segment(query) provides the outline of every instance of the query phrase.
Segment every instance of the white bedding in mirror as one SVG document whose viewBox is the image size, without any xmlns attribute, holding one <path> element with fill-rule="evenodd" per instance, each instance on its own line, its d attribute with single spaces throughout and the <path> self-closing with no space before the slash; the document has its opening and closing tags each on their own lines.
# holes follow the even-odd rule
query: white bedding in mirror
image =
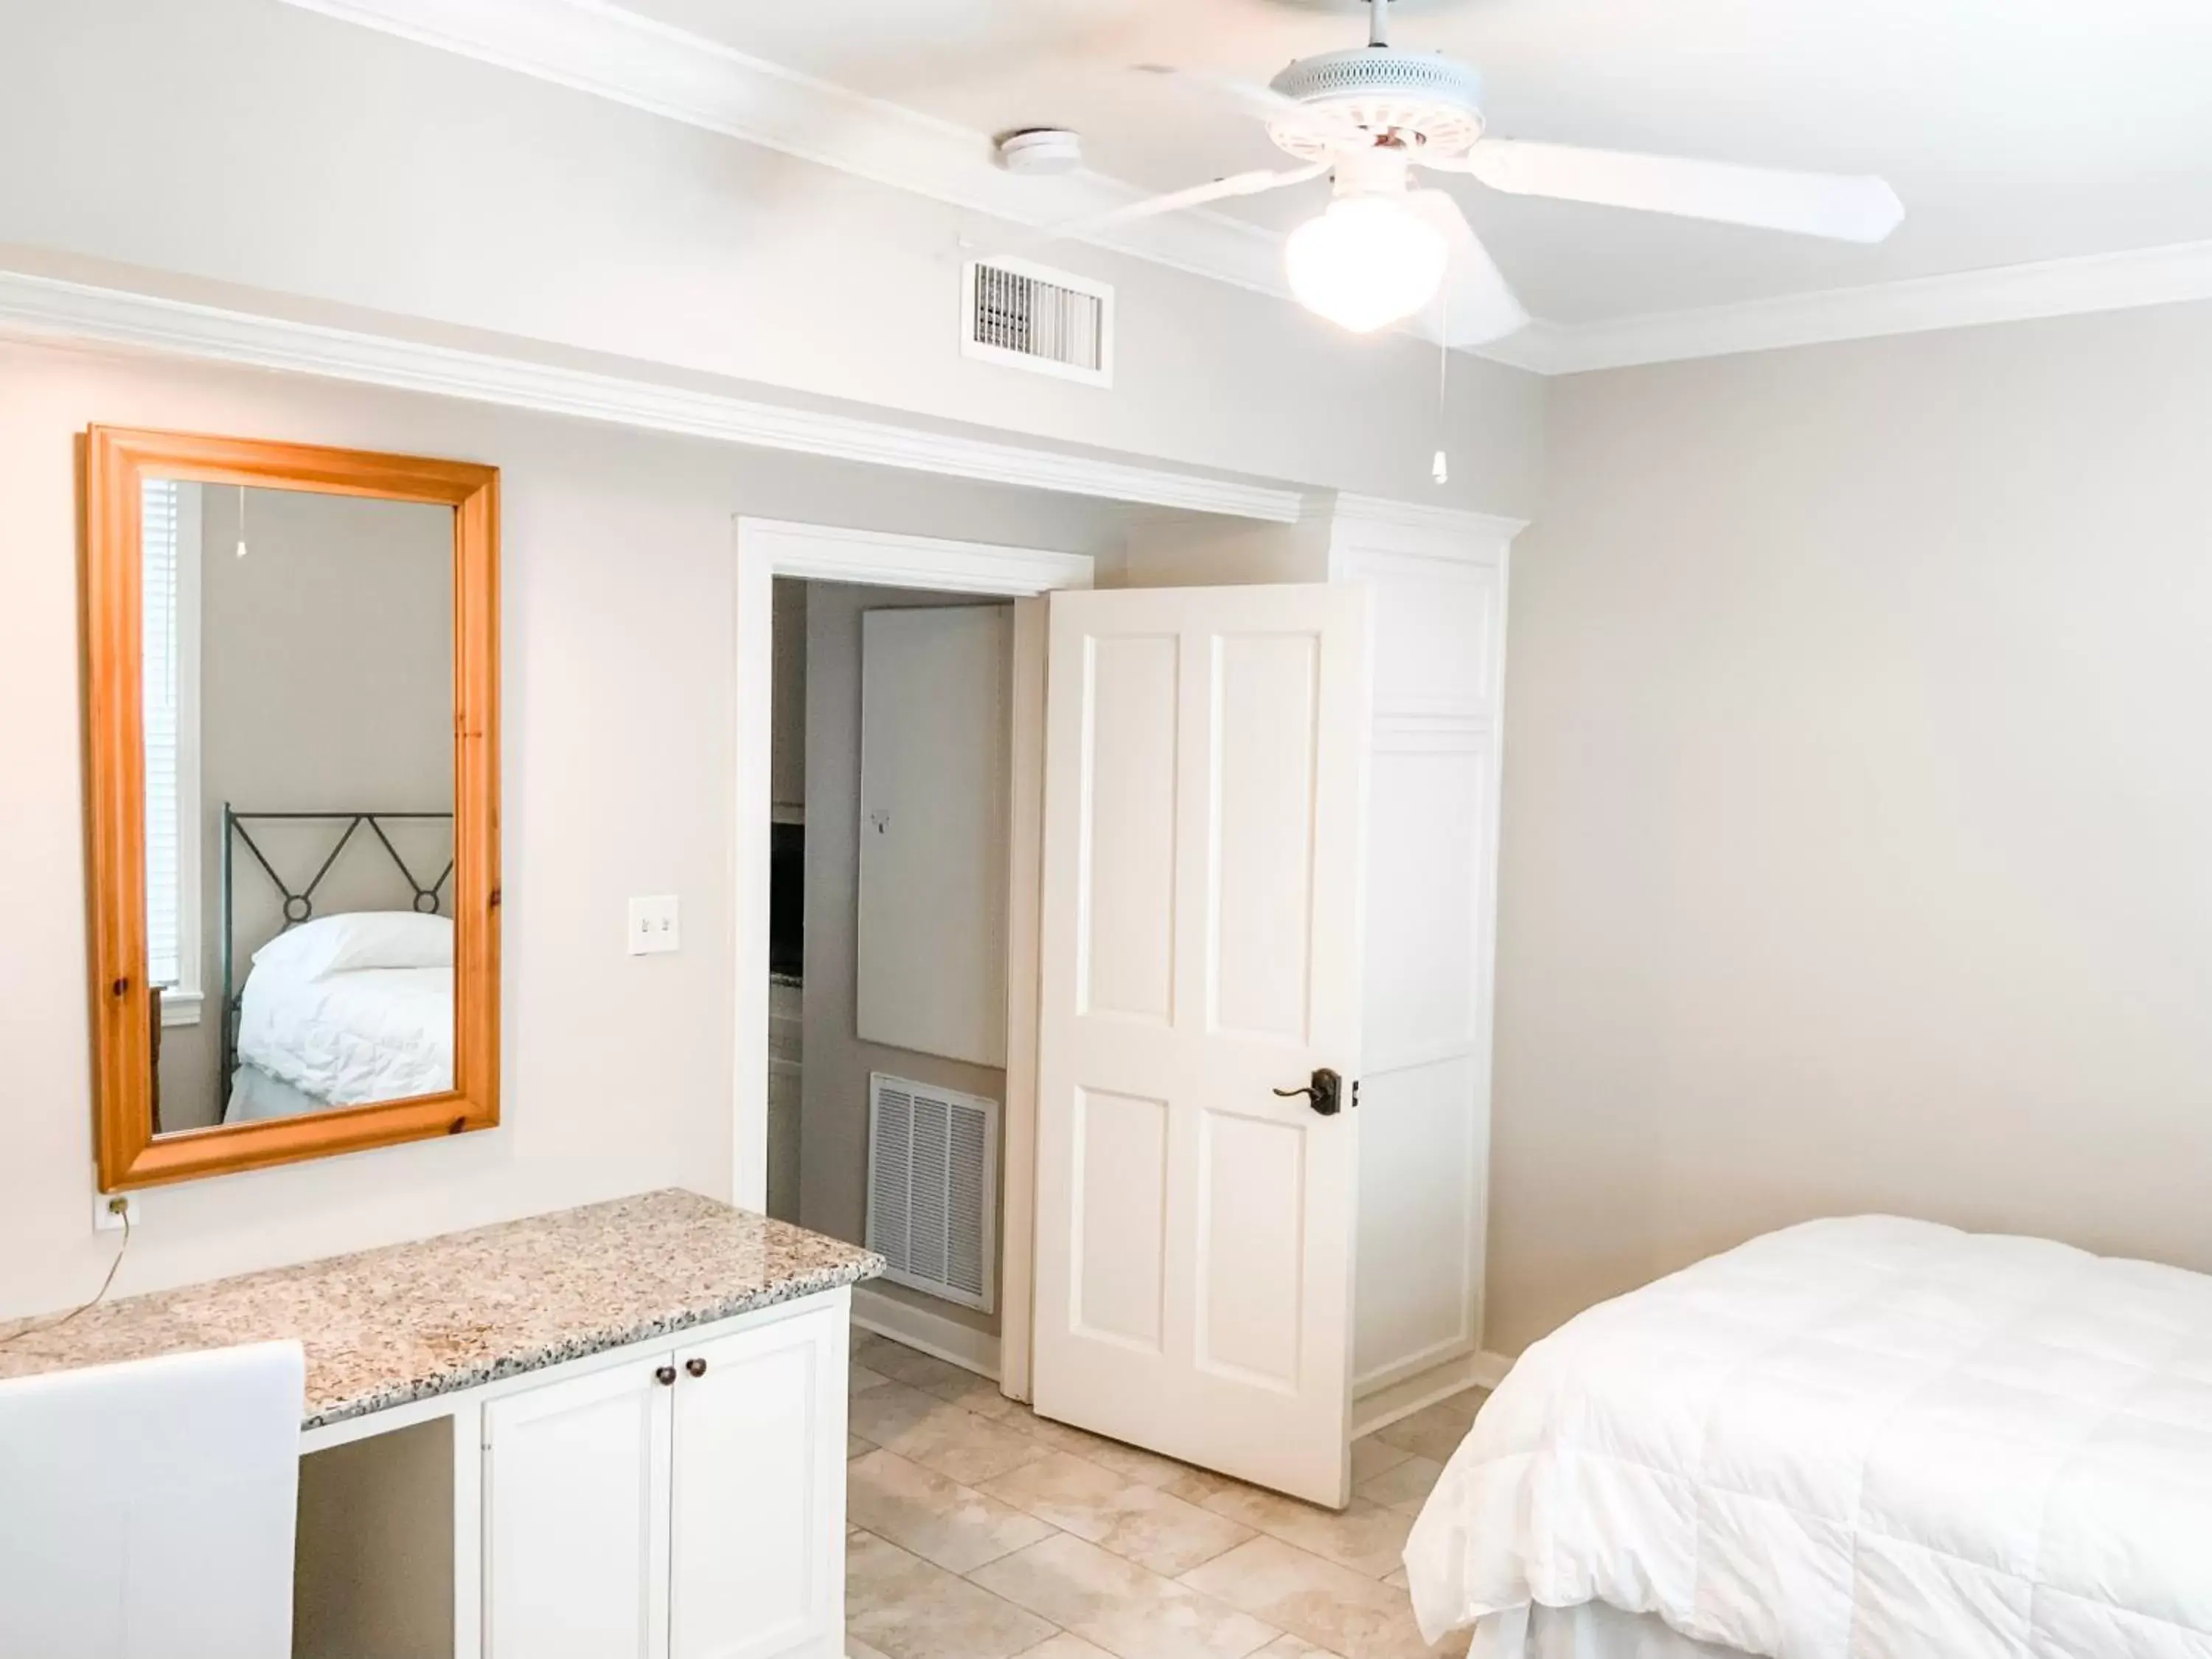
<svg viewBox="0 0 2212 1659">
<path fill-rule="evenodd" d="M 447 922 L 441 963 L 434 943 L 423 949 L 422 935 L 434 931 L 442 919 L 403 915 L 374 921 L 366 915 L 326 918 L 283 937 L 283 948 L 264 947 L 242 993 L 237 1040 L 238 1065 L 223 1121 L 229 1122 L 447 1091 L 453 1085 L 453 977 Z M 339 940 L 370 933 L 406 939 L 406 949 L 307 950 L 318 929 Z"/>
</svg>

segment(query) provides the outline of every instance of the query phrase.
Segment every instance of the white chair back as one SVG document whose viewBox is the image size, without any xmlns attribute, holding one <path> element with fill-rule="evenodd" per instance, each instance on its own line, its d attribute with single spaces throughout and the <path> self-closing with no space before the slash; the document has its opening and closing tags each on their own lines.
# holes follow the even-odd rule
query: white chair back
<svg viewBox="0 0 2212 1659">
<path fill-rule="evenodd" d="M 0 1382 L 0 1655 L 27 1659 L 289 1659 L 304 1357 L 298 1343 L 270 1343 L 64 1371 Z"/>
</svg>

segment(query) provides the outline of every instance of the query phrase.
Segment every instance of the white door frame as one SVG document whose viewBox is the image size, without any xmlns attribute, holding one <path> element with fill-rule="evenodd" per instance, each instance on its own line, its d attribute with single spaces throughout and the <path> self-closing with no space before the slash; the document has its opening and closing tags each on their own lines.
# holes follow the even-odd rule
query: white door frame
<svg viewBox="0 0 2212 1659">
<path fill-rule="evenodd" d="M 732 1202 L 763 1212 L 766 1206 L 772 704 L 773 580 L 783 577 L 1015 599 L 1011 732 L 1006 1078 L 1003 1116 L 1005 1193 L 1000 1230 L 1000 1387 L 1011 1395 L 1028 1399 L 1032 1310 L 1036 1058 L 1045 667 L 1044 593 L 1093 586 L 1094 560 L 1087 556 L 741 517 L 735 520 L 735 593 L 733 907 L 734 1018 Z"/>
</svg>

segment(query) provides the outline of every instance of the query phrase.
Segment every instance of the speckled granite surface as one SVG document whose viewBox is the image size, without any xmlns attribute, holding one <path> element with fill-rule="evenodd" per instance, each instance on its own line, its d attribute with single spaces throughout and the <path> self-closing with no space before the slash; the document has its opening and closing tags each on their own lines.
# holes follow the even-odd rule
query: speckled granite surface
<svg viewBox="0 0 2212 1659">
<path fill-rule="evenodd" d="M 55 1328 L 0 1344 L 0 1378 L 254 1341 L 296 1338 L 306 1346 L 307 1429 L 659 1336 L 878 1275 L 885 1264 L 870 1251 L 673 1188 L 373 1250 L 118 1300 Z M 0 1339 L 10 1334 L 33 1321 L 0 1324 Z"/>
</svg>

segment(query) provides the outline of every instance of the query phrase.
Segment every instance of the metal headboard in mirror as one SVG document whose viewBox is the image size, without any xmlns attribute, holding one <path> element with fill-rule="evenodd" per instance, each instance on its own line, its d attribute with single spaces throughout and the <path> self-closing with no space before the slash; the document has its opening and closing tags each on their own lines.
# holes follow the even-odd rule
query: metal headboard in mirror
<svg viewBox="0 0 2212 1659">
<path fill-rule="evenodd" d="M 365 810 L 240 811 L 226 801 L 222 810 L 222 835 L 219 863 L 220 964 L 222 986 L 221 1087 L 227 1091 L 237 1066 L 238 1027 L 245 993 L 235 967 L 240 952 L 236 850 L 242 848 L 282 901 L 279 934 L 315 919 L 317 896 L 350 845 L 380 848 L 393 874 L 406 884 L 391 891 L 407 899 L 406 908 L 420 915 L 452 915 L 447 890 L 455 869 L 450 833 L 446 838 L 443 866 L 427 883 L 418 871 L 428 867 L 418 848 L 411 863 L 386 826 L 453 823 L 452 811 Z M 274 825 L 326 826 L 332 835 L 325 851 L 313 841 L 301 866 L 313 866 L 313 872 L 297 885 L 277 868 L 280 860 L 300 849 L 289 846 L 274 857 L 255 839 L 252 826 L 262 826 L 264 839 Z M 365 826 L 370 839 L 356 840 Z M 252 950 L 243 952 L 250 964 Z"/>
</svg>

